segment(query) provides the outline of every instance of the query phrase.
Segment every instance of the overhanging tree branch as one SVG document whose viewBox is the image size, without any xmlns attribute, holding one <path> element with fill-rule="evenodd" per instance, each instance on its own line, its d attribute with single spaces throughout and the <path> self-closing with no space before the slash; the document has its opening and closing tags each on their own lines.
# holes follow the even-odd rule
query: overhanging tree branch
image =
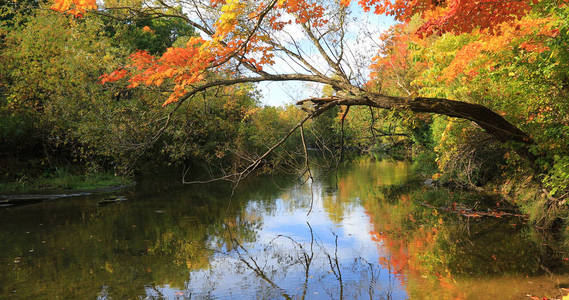
<svg viewBox="0 0 569 300">
<path fill-rule="evenodd" d="M 465 102 L 441 98 L 432 98 L 422 97 L 410 98 L 390 96 L 370 92 L 368 93 L 364 92 L 357 96 L 345 98 L 335 96 L 315 99 L 308 99 L 300 101 L 296 104 L 301 105 L 307 102 L 312 102 L 315 107 L 319 107 L 328 102 L 334 102 L 338 105 L 355 105 L 376 107 L 386 109 L 393 109 L 410 110 L 415 112 L 432 113 L 465 119 L 475 122 L 477 124 L 487 132 L 503 143 L 512 142 L 516 144 L 515 151 L 523 157 L 527 159 L 532 163 L 537 159 L 529 150 L 530 145 L 534 145 L 534 141 L 524 132 L 512 124 L 503 117 L 484 106 Z"/>
</svg>

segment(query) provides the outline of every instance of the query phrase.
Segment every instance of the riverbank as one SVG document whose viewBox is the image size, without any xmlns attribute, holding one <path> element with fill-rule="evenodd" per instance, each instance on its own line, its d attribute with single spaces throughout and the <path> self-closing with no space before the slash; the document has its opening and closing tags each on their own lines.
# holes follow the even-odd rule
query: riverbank
<svg viewBox="0 0 569 300">
<path fill-rule="evenodd" d="M 0 195 L 6 195 L 11 194 L 15 195 L 32 194 L 45 194 L 90 192 L 133 185 L 135 181 L 131 178 L 122 176 L 116 176 L 108 172 L 104 172 L 91 174 L 74 174 L 65 170 L 59 170 L 52 174 L 40 176 L 36 178 L 29 178 L 25 176 L 14 182 L 0 182 Z"/>
</svg>

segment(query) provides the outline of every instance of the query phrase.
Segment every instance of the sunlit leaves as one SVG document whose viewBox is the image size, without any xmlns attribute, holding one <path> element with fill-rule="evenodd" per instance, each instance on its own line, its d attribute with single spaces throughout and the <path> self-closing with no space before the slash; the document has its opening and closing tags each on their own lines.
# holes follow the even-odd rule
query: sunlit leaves
<svg viewBox="0 0 569 300">
<path fill-rule="evenodd" d="M 509 1 L 499 0 L 451 0 L 445 1 L 433 0 L 361 0 L 358 3 L 367 11 L 373 9 L 376 14 L 384 14 L 391 15 L 401 21 L 409 21 L 415 14 L 420 14 L 426 21 L 417 31 L 420 35 L 442 34 L 447 32 L 458 33 L 470 32 L 476 28 L 489 30 L 491 32 L 497 32 L 500 25 L 504 23 L 511 23 L 519 19 L 524 16 L 531 10 L 533 5 L 546 1 L 532 0 Z"/>
<path fill-rule="evenodd" d="M 51 7 L 52 9 L 57 11 L 64 12 L 71 14 L 77 17 L 82 16 L 86 11 L 91 10 L 97 9 L 96 0 L 57 0 Z"/>
<path fill-rule="evenodd" d="M 209 37 L 205 39 L 194 37 L 184 47 L 172 48 L 168 50 L 161 56 L 149 58 L 149 53 L 138 51 L 130 57 L 132 63 L 112 73 L 103 75 L 101 79 L 103 83 L 119 80 L 125 78 L 130 82 L 129 86 L 173 84 L 173 92 L 164 104 L 175 102 L 188 92 L 189 86 L 203 81 L 207 74 L 220 72 L 230 74 L 231 62 L 238 58 L 239 64 L 255 72 L 261 72 L 265 66 L 274 64 L 274 50 L 269 40 L 269 34 L 258 28 L 265 28 L 275 31 L 283 30 L 286 25 L 294 23 L 306 25 L 315 28 L 323 27 L 328 21 L 325 17 L 325 8 L 316 0 L 273 1 L 211 0 L 210 5 L 218 11 L 219 15 L 213 22 L 213 32 L 208 33 Z M 73 6 L 85 10 L 95 8 L 84 3 L 69 4 L 66 0 L 58 0 L 54 6 L 57 10 L 70 12 L 69 7 Z M 148 34 L 153 34 L 153 29 L 145 26 L 142 30 Z"/>
<path fill-rule="evenodd" d="M 545 161 L 557 161 L 556 157 L 567 157 L 567 127 L 568 121 L 567 88 L 569 64 L 567 15 L 569 7 L 561 5 L 552 10 L 534 6 L 523 15 L 488 27 L 480 26 L 463 30 L 438 31 L 439 35 L 416 35 L 417 28 L 424 28 L 431 20 L 429 15 L 415 16 L 407 22 L 394 27 L 383 36 L 383 46 L 372 65 L 372 76 L 373 85 L 405 96 L 410 92 L 420 96 L 447 98 L 480 104 L 497 112 L 530 134 L 538 145 L 532 150 L 534 154 L 546 157 L 541 165 L 546 170 L 546 184 L 559 195 L 566 193 L 566 185 L 562 184 L 567 172 L 561 172 L 560 164 L 545 163 Z M 436 138 L 439 167 L 443 167 L 456 159 L 452 155 L 467 143 L 475 128 L 471 124 L 448 121 L 447 126 L 433 133 Z"/>
</svg>

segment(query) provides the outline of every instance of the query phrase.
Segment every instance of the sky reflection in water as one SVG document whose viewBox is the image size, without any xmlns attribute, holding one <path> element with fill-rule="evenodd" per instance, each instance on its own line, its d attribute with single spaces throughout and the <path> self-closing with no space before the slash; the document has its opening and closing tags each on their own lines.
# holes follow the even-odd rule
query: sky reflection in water
<svg viewBox="0 0 569 300">
<path fill-rule="evenodd" d="M 303 299 L 497 299 L 518 299 L 527 295 L 558 296 L 562 287 L 569 287 L 569 281 L 562 271 L 564 261 L 542 244 L 553 244 L 517 219 L 466 219 L 459 216 L 440 213 L 420 204 L 425 200 L 435 206 L 447 205 L 458 200 L 481 204 L 483 199 L 475 195 L 457 195 L 451 191 L 427 190 L 423 187 L 408 188 L 409 164 L 363 160 L 354 162 L 337 174 L 321 174 L 312 187 L 278 177 L 250 179 L 229 202 L 229 187 L 221 185 L 178 187 L 166 184 L 149 185 L 142 182 L 135 190 L 123 193 L 129 200 L 116 205 L 102 206 L 96 204 L 109 195 L 68 199 L 0 210 L 0 286 L 0 299 L 205 299 L 267 299 L 284 298 Z M 543 275 L 543 266 L 558 275 Z M 313 198 L 313 211 L 306 216 Z"/>
<path fill-rule="evenodd" d="M 325 191 L 327 186 L 319 181 L 312 186 L 314 195 L 313 209 L 307 217 L 311 198 L 309 185 L 298 185 L 283 192 L 288 200 L 277 197 L 270 212 L 261 216 L 262 226 L 256 234 L 256 242 L 243 244 L 235 250 L 216 249 L 209 269 L 191 272 L 189 280 L 183 290 L 165 285 L 155 288 L 147 288 L 148 296 L 169 298 L 202 296 L 217 298 L 287 298 L 328 299 L 332 298 L 359 299 L 406 299 L 406 293 L 401 284 L 404 280 L 402 276 L 392 274 L 389 269 L 378 264 L 380 255 L 386 256 L 380 244 L 372 240 L 370 219 L 356 199 L 344 199 L 341 212 L 327 211 L 324 202 L 324 197 L 337 198 L 336 192 Z M 251 215 L 264 211 L 262 202 L 252 201 L 247 204 L 246 213 Z M 304 255 L 313 257 L 308 264 Z M 336 222 L 331 219 L 331 214 L 335 216 Z M 309 269 L 307 279 L 306 270 L 307 264 Z M 211 243 L 210 247 L 216 247 L 215 243 Z"/>
</svg>

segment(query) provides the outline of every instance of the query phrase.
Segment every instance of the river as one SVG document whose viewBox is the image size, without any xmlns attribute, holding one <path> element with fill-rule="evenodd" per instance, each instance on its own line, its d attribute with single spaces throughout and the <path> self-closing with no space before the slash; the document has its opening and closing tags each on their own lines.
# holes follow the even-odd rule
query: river
<svg viewBox="0 0 569 300">
<path fill-rule="evenodd" d="M 533 228 L 498 198 L 425 186 L 416 180 L 409 163 L 359 159 L 336 172 L 323 172 L 314 167 L 315 179 L 313 184 L 302 184 L 293 177 L 270 176 L 251 178 L 243 183 L 231 199 L 231 187 L 224 183 L 193 186 L 180 186 L 177 178 L 159 178 L 142 181 L 134 188 L 114 194 L 69 198 L 0 209 L 0 299 L 402 299 L 504 299 L 559 298 L 569 293 L 568 259 L 556 244 L 559 239 Z M 101 205 L 102 201 L 112 196 L 125 197 L 126 201 Z"/>
</svg>

